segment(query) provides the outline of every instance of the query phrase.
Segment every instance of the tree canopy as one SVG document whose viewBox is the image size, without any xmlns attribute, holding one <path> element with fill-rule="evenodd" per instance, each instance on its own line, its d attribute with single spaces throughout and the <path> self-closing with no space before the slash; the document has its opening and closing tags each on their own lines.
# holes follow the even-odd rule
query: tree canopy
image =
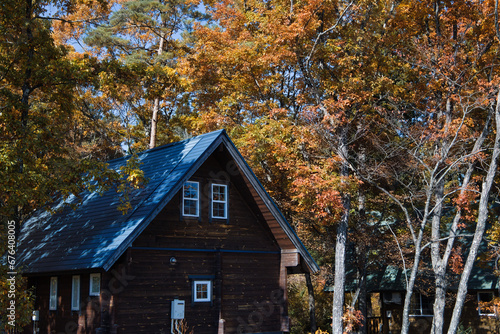
<svg viewBox="0 0 500 334">
<path fill-rule="evenodd" d="M 442 333 L 444 301 L 452 275 L 464 272 L 449 333 L 456 331 L 463 302 L 463 291 L 483 237 L 488 237 L 492 252 L 482 257 L 498 260 L 499 224 L 491 218 L 497 207 L 497 158 L 499 150 L 500 94 L 498 78 L 500 30 L 497 1 L 323 0 L 294 1 L 272 0 L 127 0 L 65 1 L 5 0 L 0 7 L 0 185 L 0 211 L 4 225 L 13 220 L 19 227 L 34 209 L 49 205 L 56 197 L 75 195 L 87 187 L 115 187 L 126 195 L 126 188 L 140 184 L 140 165 L 135 160 L 124 171 L 108 171 L 106 160 L 212 130 L 226 128 L 254 171 L 325 270 L 314 281 L 318 285 L 333 281 L 332 332 L 341 333 L 355 323 L 360 332 L 366 333 L 366 287 L 359 286 L 359 312 L 343 313 L 347 256 L 356 263 L 356 274 L 363 279 L 371 268 L 392 263 L 408 273 L 402 333 L 407 333 L 409 305 L 417 275 L 425 269 L 433 273 L 435 297 L 432 333 Z"/>
</svg>

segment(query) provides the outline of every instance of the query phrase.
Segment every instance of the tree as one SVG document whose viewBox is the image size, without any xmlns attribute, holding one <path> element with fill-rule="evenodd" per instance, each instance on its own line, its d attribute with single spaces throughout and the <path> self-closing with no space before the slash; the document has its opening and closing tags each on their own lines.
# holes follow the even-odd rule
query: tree
<svg viewBox="0 0 500 334">
<path fill-rule="evenodd" d="M 333 332 L 342 333 L 342 323 L 345 274 L 345 251 L 351 214 L 352 199 L 356 196 L 359 183 L 352 166 L 360 163 L 361 155 L 356 154 L 356 149 L 364 146 L 369 153 L 370 127 L 383 130 L 383 118 L 379 117 L 377 110 L 388 90 L 396 86 L 384 72 L 391 74 L 392 55 L 379 47 L 380 37 L 387 33 L 385 23 L 392 14 L 393 4 L 382 2 L 311 1 L 306 3 L 275 1 L 263 3 L 256 1 L 221 1 L 214 3 L 212 15 L 217 24 L 213 27 L 198 26 L 196 32 L 198 42 L 194 51 L 186 60 L 185 73 L 191 78 L 198 109 L 206 111 L 201 114 L 201 122 L 206 129 L 220 126 L 245 128 L 279 112 L 286 115 L 295 128 L 302 128 L 301 133 L 308 133 L 306 141 L 298 139 L 283 143 L 287 148 L 295 147 L 287 156 L 295 182 L 281 183 L 294 194 L 293 202 L 298 207 L 291 210 L 294 216 L 331 226 L 329 233 L 335 235 L 335 287 L 333 309 Z M 271 158 L 261 159 L 254 166 L 264 165 L 269 182 L 280 182 L 280 167 L 269 163 L 277 159 L 274 151 Z M 265 145 L 281 147 L 282 141 L 266 137 Z M 250 161 L 260 154 L 249 152 Z M 254 152 L 260 152 L 260 145 L 255 145 Z"/>
<path fill-rule="evenodd" d="M 75 59 L 68 57 L 68 49 L 63 45 L 55 44 L 51 30 L 51 23 L 54 19 L 45 16 L 47 7 L 58 3 L 27 0 L 6 0 L 0 7 L 0 31 L 3 37 L 0 43 L 0 170 L 0 213 L 4 232 L 15 226 L 15 240 L 24 221 L 34 210 L 51 204 L 56 199 L 76 195 L 86 188 L 106 188 L 112 186 L 121 177 L 117 171 L 108 170 L 106 164 L 97 158 L 105 159 L 121 154 L 120 142 L 114 134 L 105 131 L 109 128 L 99 123 L 107 121 L 101 115 L 88 113 L 86 109 L 80 109 L 82 100 L 77 100 L 77 88 L 87 87 L 93 76 L 92 61 L 87 58 Z M 20 275 L 22 270 L 12 263 L 18 275 L 15 280 L 16 325 L 20 327 L 30 320 L 33 300 L 24 286 L 26 282 Z M 7 250 L 15 253 L 15 248 L 7 248 L 8 233 L 0 233 L 0 255 L 4 255 Z M 9 291 L 10 286 L 4 275 L 15 270 L 10 267 L 2 267 L 2 291 Z M 13 298 L 2 294 L 1 307 L 5 310 Z M 6 312 L 2 312 L 2 323 L 9 327 Z"/>
<path fill-rule="evenodd" d="M 155 147 L 158 140 L 158 134 L 162 135 L 161 142 L 168 141 L 173 131 L 169 128 L 169 124 L 176 113 L 181 115 L 183 110 L 188 110 L 186 105 L 187 98 L 183 90 L 183 82 L 176 72 L 176 65 L 178 58 L 184 55 L 188 49 L 189 37 L 181 39 L 179 35 L 190 28 L 190 20 L 203 18 L 197 7 L 199 2 L 190 0 L 172 1 L 139 1 L 110 1 L 108 7 L 117 6 L 116 10 L 111 11 L 98 22 L 93 22 L 92 29 L 88 26 L 84 34 L 84 42 L 93 47 L 92 51 L 105 62 L 109 61 L 110 66 L 106 69 L 101 89 L 109 92 L 107 96 L 108 100 L 115 101 L 114 106 L 119 109 L 130 109 L 134 119 L 131 125 L 141 132 L 136 134 L 135 145 L 141 147 L 144 136 L 149 138 L 149 148 Z M 162 123 L 158 123 L 161 116 Z"/>
<path fill-rule="evenodd" d="M 422 99 L 412 101 L 414 107 L 409 108 L 406 101 L 405 108 L 411 113 L 406 118 L 398 120 L 398 130 L 408 139 L 404 145 L 403 154 L 411 157 L 419 168 L 412 173 L 418 173 L 424 182 L 415 184 L 420 188 L 421 199 L 414 202 L 420 209 L 419 216 L 407 217 L 415 248 L 414 260 L 407 290 L 402 333 L 408 332 L 408 320 L 409 302 L 422 253 L 425 248 L 429 246 L 435 280 L 435 300 L 432 333 L 443 332 L 446 290 L 449 284 L 447 276 L 452 258 L 456 253 L 460 234 L 470 230 L 474 235 L 466 266 L 463 272 L 454 312 L 456 316 L 463 306 L 463 297 L 466 290 L 466 284 L 478 245 L 484 232 L 491 186 L 496 170 L 496 140 L 491 140 L 493 121 L 496 107 L 494 82 L 489 71 L 494 60 L 493 37 L 488 31 L 492 21 L 487 19 L 487 9 L 481 4 L 469 2 L 450 4 L 434 0 L 428 6 L 411 8 L 408 13 L 418 18 L 414 27 L 422 32 L 412 31 L 412 35 L 420 36 L 401 50 L 402 56 L 418 70 L 426 85 L 419 83 Z M 458 319 L 454 317 L 447 332 L 454 333 L 458 325 Z M 480 164 L 488 165 L 494 169 L 484 171 Z M 408 26 L 402 15 L 400 25 Z M 414 209 L 406 208 L 405 213 L 410 214 Z M 413 232 L 412 222 L 419 222 Z M 428 227 L 431 235 L 425 236 Z M 416 123 L 408 117 L 417 118 Z M 479 195 L 482 184 L 483 192 Z"/>
<path fill-rule="evenodd" d="M 496 159 L 491 153 L 496 143 L 491 136 L 496 102 L 494 25 L 492 3 L 431 1 L 425 6 L 411 2 L 330 2 L 286 3 L 275 1 L 271 3 L 222 1 L 214 4 L 215 27 L 198 27 L 199 44 L 189 59 L 187 72 L 195 88 L 197 105 L 207 111 L 201 114 L 203 126 L 210 128 L 224 125 L 237 128 L 259 123 L 276 109 L 287 115 L 294 127 L 308 129 L 311 140 L 299 145 L 292 141 L 285 144 L 294 154 L 284 150 L 300 172 L 296 173 L 290 167 L 284 175 L 294 175 L 294 183 L 280 183 L 276 156 L 249 152 L 249 156 L 261 157 L 254 164 L 263 167 L 270 184 L 277 181 L 296 196 L 290 200 L 298 207 L 291 210 L 293 216 L 304 218 L 306 212 L 328 224 L 336 228 L 336 286 L 333 327 L 335 332 L 342 331 L 342 317 L 345 251 L 349 222 L 353 220 L 352 212 L 362 213 L 364 205 L 354 208 L 352 204 L 358 195 L 361 204 L 365 195 L 360 191 L 360 181 L 371 186 L 372 195 L 378 196 L 374 188 L 394 201 L 402 211 L 394 216 L 402 216 L 414 250 L 400 249 L 411 269 L 408 279 L 403 326 L 403 332 L 408 331 L 408 317 L 411 297 L 424 254 L 428 250 L 436 280 L 435 284 L 436 296 L 433 332 L 443 331 L 444 298 L 451 264 L 460 265 L 460 245 L 470 231 L 479 238 L 482 234 L 481 198 L 487 202 L 489 191 L 480 196 L 481 177 L 490 175 L 481 168 L 486 164 L 495 167 Z M 271 136 L 254 147 L 275 147 Z M 484 189 L 492 189 L 488 180 Z"/>
</svg>

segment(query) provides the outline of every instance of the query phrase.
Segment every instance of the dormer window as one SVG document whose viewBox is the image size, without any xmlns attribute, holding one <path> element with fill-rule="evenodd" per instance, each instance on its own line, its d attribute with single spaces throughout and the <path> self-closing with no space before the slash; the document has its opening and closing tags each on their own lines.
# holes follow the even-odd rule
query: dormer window
<svg viewBox="0 0 500 334">
<path fill-rule="evenodd" d="M 189 181 L 184 184 L 183 191 L 183 208 L 182 208 L 184 216 L 193 217 L 199 217 L 199 182 Z"/>
<path fill-rule="evenodd" d="M 228 199 L 227 192 L 228 194 L 227 185 L 219 184 L 212 184 L 211 189 L 211 201 L 212 199 L 211 208 L 211 217 L 219 219 L 227 219 L 228 203 Z"/>
</svg>

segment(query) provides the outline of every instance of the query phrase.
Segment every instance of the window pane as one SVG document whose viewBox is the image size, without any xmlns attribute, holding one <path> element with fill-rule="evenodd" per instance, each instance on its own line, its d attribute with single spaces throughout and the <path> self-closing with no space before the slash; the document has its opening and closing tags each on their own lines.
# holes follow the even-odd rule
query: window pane
<svg viewBox="0 0 500 334">
<path fill-rule="evenodd" d="M 213 203 L 213 216 L 216 217 L 225 217 L 225 203 Z"/>
<path fill-rule="evenodd" d="M 194 281 L 193 284 L 193 296 L 194 302 L 210 302 L 211 300 L 211 281 Z"/>
<path fill-rule="evenodd" d="M 199 213 L 199 186 L 198 182 L 185 182 L 183 189 L 183 215 L 188 216 L 193 216 L 197 217 Z"/>
<path fill-rule="evenodd" d="M 199 299 L 207 299 L 208 297 L 208 285 L 206 284 L 197 284 L 196 289 L 196 298 Z"/>
<path fill-rule="evenodd" d="M 493 293 L 489 292 L 480 292 L 479 295 L 479 300 L 482 302 L 491 302 L 493 299 Z"/>
<path fill-rule="evenodd" d="M 227 186 L 223 185 L 213 184 L 212 187 L 212 217 L 217 218 L 227 218 Z"/>
<path fill-rule="evenodd" d="M 191 200 L 184 200 L 184 215 L 189 215 L 196 216 L 197 214 L 197 201 Z"/>
<path fill-rule="evenodd" d="M 226 200 L 226 196 L 225 192 L 226 188 L 225 186 L 215 185 L 214 184 L 213 191 L 213 200 L 220 201 L 224 201 Z"/>
<path fill-rule="evenodd" d="M 73 276 L 72 281 L 72 300 L 71 304 L 72 306 L 72 310 L 79 310 L 80 296 L 80 276 Z"/>
<path fill-rule="evenodd" d="M 495 306 L 492 302 L 494 298 L 494 293 L 492 292 L 478 292 L 478 309 L 479 315 L 483 315 L 492 316 L 496 314 L 497 310 Z"/>
<path fill-rule="evenodd" d="M 57 277 L 51 277 L 50 282 L 50 289 L 49 306 L 49 310 L 56 310 L 57 308 Z"/>
<path fill-rule="evenodd" d="M 197 199 L 198 197 L 198 184 L 194 182 L 187 182 L 184 186 L 184 198 Z"/>
<path fill-rule="evenodd" d="M 421 303 L 422 315 L 432 315 L 433 313 L 433 298 L 432 298 L 429 296 L 421 295 Z"/>
<path fill-rule="evenodd" d="M 413 293 L 412 295 L 410 309 L 410 315 L 417 316 L 433 315 L 433 297 L 424 295 L 419 293 Z"/>
<path fill-rule="evenodd" d="M 90 295 L 93 296 L 98 296 L 100 293 L 100 274 L 91 274 L 90 277 Z"/>
</svg>

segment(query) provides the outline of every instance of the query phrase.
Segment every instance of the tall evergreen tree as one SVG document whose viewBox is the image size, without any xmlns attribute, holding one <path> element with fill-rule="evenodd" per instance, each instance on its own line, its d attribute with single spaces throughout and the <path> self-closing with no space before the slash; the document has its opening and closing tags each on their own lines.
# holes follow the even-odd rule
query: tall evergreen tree
<svg viewBox="0 0 500 334">
<path fill-rule="evenodd" d="M 174 132 L 168 126 L 174 114 L 180 114 L 188 107 L 187 103 L 188 98 L 183 89 L 183 81 L 176 70 L 178 58 L 185 55 L 188 50 L 189 38 L 187 33 L 191 28 L 192 21 L 205 17 L 198 9 L 200 2 L 187 0 L 136 0 L 128 1 L 110 2 L 109 6 L 117 7 L 113 11 L 93 28 L 88 28 L 84 40 L 86 44 L 93 47 L 93 51 L 105 61 L 109 61 L 115 65 L 108 67 L 107 80 L 103 84 L 103 89 L 112 86 L 109 98 L 119 102 L 115 107 L 129 109 L 135 120 L 135 131 L 138 131 L 135 144 L 140 147 L 145 146 L 145 138 L 149 139 L 148 148 L 154 148 L 158 140 L 162 142 L 168 141 Z"/>
</svg>

